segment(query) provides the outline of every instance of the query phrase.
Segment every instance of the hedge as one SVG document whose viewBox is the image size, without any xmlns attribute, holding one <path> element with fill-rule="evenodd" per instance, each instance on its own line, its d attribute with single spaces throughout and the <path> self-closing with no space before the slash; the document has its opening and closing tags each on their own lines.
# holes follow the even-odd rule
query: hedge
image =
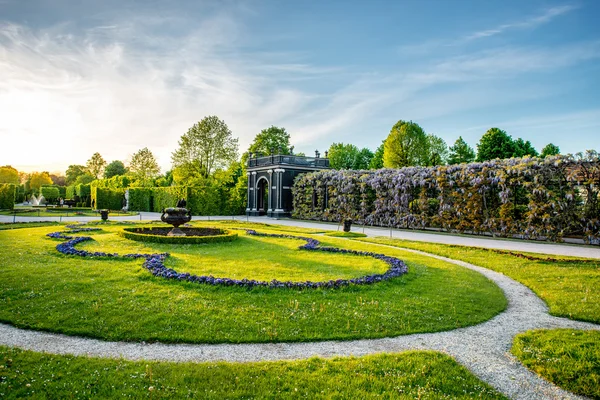
<svg viewBox="0 0 600 400">
<path fill-rule="evenodd" d="M 14 210 L 14 205 L 16 193 L 16 186 L 13 184 L 0 184 L 0 209 L 7 210 Z"/>
<path fill-rule="evenodd" d="M 153 198 L 152 205 L 153 205 L 152 212 L 161 212 L 164 208 L 175 207 L 180 199 L 183 198 L 188 202 L 187 208 L 196 212 L 191 203 L 189 197 L 189 188 L 184 186 L 172 186 L 168 187 L 156 187 L 151 189 Z"/>
<path fill-rule="evenodd" d="M 146 188 L 128 188 L 128 211 L 139 211 L 148 212 L 152 210 L 151 206 L 152 196 L 152 189 Z"/>
<path fill-rule="evenodd" d="M 230 242 L 238 238 L 238 233 L 220 229 L 219 230 L 223 232 L 223 234 L 211 236 L 167 236 L 144 234 L 143 231 L 152 229 L 157 227 L 146 227 L 142 228 L 126 228 L 120 232 L 120 235 L 128 239 L 137 241 L 158 243 L 179 244 L 196 244 L 215 243 Z"/>
<path fill-rule="evenodd" d="M 40 194 L 45 198 L 47 202 L 52 203 L 56 201 L 60 196 L 60 192 L 58 188 L 59 187 L 51 186 L 41 186 L 40 189 Z"/>
<path fill-rule="evenodd" d="M 80 184 L 75 186 L 75 196 L 79 197 L 81 203 L 85 203 L 84 204 L 85 207 L 89 207 L 91 203 L 91 186 L 88 184 Z"/>
<path fill-rule="evenodd" d="M 349 218 L 361 224 L 406 228 L 424 228 L 433 227 L 452 232 L 484 233 L 500 236 L 561 241 L 566 236 L 573 235 L 582 236 L 587 243 L 600 244 L 600 159 L 595 151 L 585 155 L 495 160 L 489 162 L 433 167 L 412 167 L 363 171 L 342 171 L 326 170 L 300 175 L 293 186 L 294 210 L 292 216 L 296 218 L 337 221 Z"/>
<path fill-rule="evenodd" d="M 66 187 L 65 198 L 68 199 L 74 199 L 74 198 L 76 194 L 75 187 L 74 185 L 71 185 Z"/>
<path fill-rule="evenodd" d="M 92 186 L 91 191 L 91 200 L 94 205 L 95 209 L 100 209 L 119 210 L 123 208 L 124 202 L 123 204 L 125 189 L 109 189 Z"/>
</svg>

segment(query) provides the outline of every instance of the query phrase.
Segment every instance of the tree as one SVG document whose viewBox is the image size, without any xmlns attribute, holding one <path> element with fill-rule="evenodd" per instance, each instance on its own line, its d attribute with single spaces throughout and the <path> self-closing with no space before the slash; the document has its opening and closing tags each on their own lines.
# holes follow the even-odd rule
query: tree
<svg viewBox="0 0 600 400">
<path fill-rule="evenodd" d="M 19 184 L 20 182 L 19 172 L 16 169 L 9 165 L 1 167 L 0 168 L 0 184 L 5 183 Z"/>
<path fill-rule="evenodd" d="M 328 150 L 328 157 L 330 161 L 330 167 L 334 169 L 353 169 L 351 170 L 367 169 L 372 158 L 373 158 L 373 154 L 367 147 L 360 150 L 354 144 L 333 143 Z"/>
<path fill-rule="evenodd" d="M 106 179 L 110 178 L 114 176 L 124 175 L 128 172 L 123 162 L 118 160 L 115 160 L 108 164 L 104 170 L 104 178 Z"/>
<path fill-rule="evenodd" d="M 457 164 L 466 163 L 470 163 L 474 161 L 476 157 L 474 149 L 465 142 L 461 136 L 455 141 L 454 145 L 450 147 L 450 153 L 448 159 L 448 164 L 452 165 Z"/>
<path fill-rule="evenodd" d="M 88 184 L 97 179 L 89 173 L 84 173 L 86 174 L 80 175 L 78 176 L 74 183 L 74 185 L 84 184 Z"/>
<path fill-rule="evenodd" d="M 503 130 L 494 127 L 488 130 L 481 138 L 477 146 L 477 161 L 482 162 L 498 158 L 500 159 L 504 159 L 513 157 L 515 152 L 515 145 L 513 139 Z"/>
<path fill-rule="evenodd" d="M 514 149 L 513 157 L 522 157 L 529 156 L 534 157 L 538 156 L 538 153 L 529 141 L 524 141 L 519 137 L 514 143 Z"/>
<path fill-rule="evenodd" d="M 95 177 L 95 179 L 99 179 L 107 163 L 106 162 L 99 153 L 95 152 L 92 156 L 86 163 L 86 169 L 89 174 Z"/>
<path fill-rule="evenodd" d="M 385 140 L 383 140 L 379 147 L 376 150 L 369 164 L 369 169 L 379 169 L 383 168 L 383 160 L 384 148 Z"/>
<path fill-rule="evenodd" d="M 216 169 L 225 167 L 230 163 L 236 160 L 238 155 L 238 138 L 233 138 L 231 132 L 224 121 L 220 120 L 215 116 L 208 116 L 192 126 L 179 140 L 179 147 L 176 151 L 172 153 L 172 160 L 174 168 L 182 168 L 186 169 L 191 173 L 201 176 L 208 176 L 213 173 Z"/>
<path fill-rule="evenodd" d="M 133 155 L 129 164 L 129 170 L 133 177 L 144 182 L 151 180 L 160 174 L 160 168 L 152 152 L 147 148 L 143 148 Z"/>
<path fill-rule="evenodd" d="M 427 159 L 427 166 L 433 166 L 444 165 L 447 163 L 448 155 L 448 147 L 445 141 L 441 138 L 433 134 L 428 134 L 427 137 L 428 146 L 427 151 L 428 152 Z"/>
<path fill-rule="evenodd" d="M 560 154 L 560 148 L 557 146 L 551 143 L 549 143 L 543 148 L 541 153 L 541 157 L 544 158 L 548 156 L 551 156 Z"/>
<path fill-rule="evenodd" d="M 52 185 L 53 183 L 48 173 L 49 172 L 35 172 L 30 174 L 29 181 L 29 188 L 35 191 L 39 191 L 41 186 Z"/>
<path fill-rule="evenodd" d="M 290 146 L 290 136 L 284 128 L 272 126 L 270 128 L 264 129 L 258 134 L 256 136 L 248 149 L 250 153 L 267 155 L 273 152 L 276 154 L 288 155 L 293 153 L 294 146 Z"/>
<path fill-rule="evenodd" d="M 426 165 L 427 161 L 427 155 L 428 143 L 426 134 L 420 126 L 412 121 L 408 122 L 400 120 L 392 128 L 385 142 L 384 147 L 383 165 L 387 168 L 399 168 L 409 166 Z"/>
<path fill-rule="evenodd" d="M 66 185 L 70 185 L 74 184 L 78 177 L 85 174 L 86 172 L 86 167 L 81 165 L 70 165 L 67 169 L 65 173 L 66 177 Z"/>
<path fill-rule="evenodd" d="M 54 185 L 59 186 L 66 186 L 66 177 L 59 175 L 53 174 L 51 174 L 49 175 Z"/>
</svg>

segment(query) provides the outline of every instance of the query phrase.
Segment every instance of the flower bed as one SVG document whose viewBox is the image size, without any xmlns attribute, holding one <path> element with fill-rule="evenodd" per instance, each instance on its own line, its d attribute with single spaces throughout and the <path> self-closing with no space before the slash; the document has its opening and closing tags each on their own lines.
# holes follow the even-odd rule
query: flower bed
<svg viewBox="0 0 600 400">
<path fill-rule="evenodd" d="M 125 228 L 120 234 L 124 237 L 131 240 L 146 242 L 174 244 L 198 244 L 211 243 L 230 242 L 238 238 L 237 233 L 217 228 L 180 228 L 187 236 L 167 236 L 167 233 L 173 228 L 161 227 L 144 227 L 142 228 Z"/>
<path fill-rule="evenodd" d="M 319 251 L 372 257 L 387 263 L 391 267 L 383 274 L 375 274 L 349 279 L 343 279 L 315 282 L 309 281 L 303 282 L 281 281 L 276 280 L 268 281 L 261 281 L 249 279 L 218 278 L 211 276 L 200 276 L 187 273 L 180 273 L 165 266 L 164 261 L 169 255 L 168 253 L 152 254 L 130 254 L 120 255 L 116 253 L 92 252 L 76 249 L 75 245 L 85 241 L 94 240 L 90 237 L 83 236 L 77 237 L 69 236 L 62 232 L 57 232 L 46 234 L 50 238 L 66 239 L 67 241 L 56 246 L 57 250 L 64 254 L 85 257 L 111 257 L 134 258 L 145 258 L 143 266 L 155 276 L 170 279 L 211 285 L 228 286 L 236 286 L 249 288 L 256 287 L 304 289 L 308 288 L 337 288 L 352 285 L 367 285 L 391 279 L 405 274 L 408 270 L 406 264 L 400 259 L 377 253 L 336 248 L 332 247 L 322 247 L 317 239 L 289 235 L 260 233 L 253 230 L 246 230 L 249 235 L 268 237 L 299 239 L 307 242 L 298 248 L 309 251 Z M 101 230 L 98 228 L 81 228 L 77 225 L 71 232 L 86 230 Z"/>
</svg>

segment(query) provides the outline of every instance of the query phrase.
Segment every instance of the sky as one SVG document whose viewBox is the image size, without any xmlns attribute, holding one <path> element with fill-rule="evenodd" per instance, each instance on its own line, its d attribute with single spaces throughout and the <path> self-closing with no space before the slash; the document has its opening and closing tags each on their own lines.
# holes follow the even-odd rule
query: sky
<svg viewBox="0 0 600 400">
<path fill-rule="evenodd" d="M 559 146 L 563 155 L 600 147 L 600 0 L 477 0 L 265 1 L 49 0 L 0 0 L 0 165 L 11 165 L 21 171 L 63 172 L 72 164 L 83 164 L 97 151 L 108 162 L 119 160 L 127 162 L 134 153 L 146 146 L 154 153 L 163 171 L 171 169 L 171 156 L 181 135 L 205 116 L 216 115 L 228 125 L 244 152 L 258 132 L 272 125 L 285 127 L 297 152 L 323 152 L 336 141 L 376 150 L 397 120 L 410 120 L 452 145 L 460 135 L 473 147 L 490 127 L 499 127 L 515 138 L 529 139 L 538 150 L 551 142 Z"/>
</svg>

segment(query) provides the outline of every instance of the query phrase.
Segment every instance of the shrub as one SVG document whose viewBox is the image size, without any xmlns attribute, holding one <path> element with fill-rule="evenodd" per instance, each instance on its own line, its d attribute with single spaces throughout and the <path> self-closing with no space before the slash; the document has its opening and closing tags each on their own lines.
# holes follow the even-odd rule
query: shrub
<svg viewBox="0 0 600 400">
<path fill-rule="evenodd" d="M 91 186 L 88 184 L 79 184 L 75 186 L 75 195 L 79 197 L 81 202 L 82 202 L 84 207 L 89 207 L 91 200 Z"/>
<path fill-rule="evenodd" d="M 124 195 L 125 189 L 111 189 L 101 188 L 94 186 L 91 189 L 91 197 L 96 209 L 100 209 L 119 210 L 123 208 Z"/>
<path fill-rule="evenodd" d="M 142 233 L 146 231 L 153 229 L 153 227 L 146 227 L 142 228 L 125 228 L 120 234 L 127 239 L 144 242 L 179 244 L 195 244 L 214 243 L 229 242 L 237 239 L 238 235 L 237 233 L 219 229 L 223 233 L 219 235 L 207 236 L 171 236 L 153 235 Z"/>
<path fill-rule="evenodd" d="M 189 188 L 184 186 L 172 186 L 168 187 L 160 187 L 152 188 L 153 202 L 153 206 L 152 211 L 157 212 L 161 212 L 164 208 L 175 207 L 179 199 L 184 198 L 187 202 L 187 208 L 196 213 L 196 212 L 192 207 L 189 197 Z"/>
<path fill-rule="evenodd" d="M 10 210 L 14 210 L 14 205 L 16 188 L 14 184 L 0 184 L 0 209 Z"/>
<path fill-rule="evenodd" d="M 52 203 L 56 202 L 60 196 L 60 192 L 58 188 L 59 187 L 51 186 L 42 186 L 40 189 L 40 194 L 45 198 L 47 202 Z"/>
<path fill-rule="evenodd" d="M 152 198 L 152 190 L 147 188 L 128 188 L 128 195 L 129 201 L 128 206 L 128 210 L 133 211 L 140 211 L 149 212 L 153 209 L 151 208 Z"/>
<path fill-rule="evenodd" d="M 75 186 L 73 185 L 71 185 L 66 187 L 65 196 L 66 199 L 74 199 L 74 198 L 76 194 Z"/>
</svg>

